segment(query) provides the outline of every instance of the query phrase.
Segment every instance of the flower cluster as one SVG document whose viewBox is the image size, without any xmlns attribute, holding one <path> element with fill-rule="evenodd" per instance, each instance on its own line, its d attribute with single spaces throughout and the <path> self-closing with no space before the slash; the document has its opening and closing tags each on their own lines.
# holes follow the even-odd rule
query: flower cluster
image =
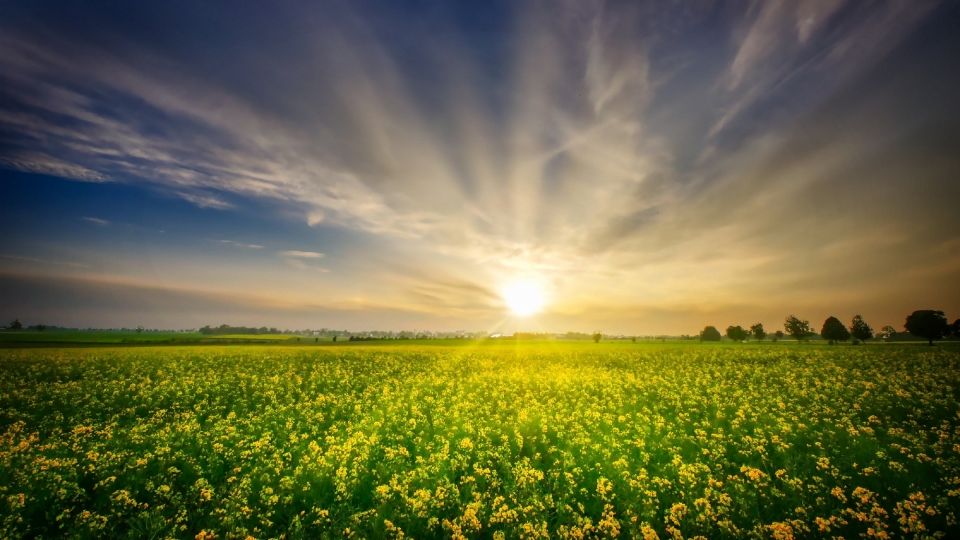
<svg viewBox="0 0 960 540">
<path fill-rule="evenodd" d="M 524 345 L 459 347 L 367 346 L 346 348 L 210 347 L 0 351 L 0 538 L 132 536 L 158 538 L 535 538 L 894 537 L 925 538 L 957 535 L 960 482 L 960 352 L 907 346 L 830 347 L 760 347 Z"/>
</svg>

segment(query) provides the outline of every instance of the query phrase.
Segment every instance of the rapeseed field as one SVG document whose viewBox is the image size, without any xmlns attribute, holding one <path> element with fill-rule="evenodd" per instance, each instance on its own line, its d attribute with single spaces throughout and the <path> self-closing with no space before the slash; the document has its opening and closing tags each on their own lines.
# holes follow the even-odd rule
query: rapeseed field
<svg viewBox="0 0 960 540">
<path fill-rule="evenodd" d="M 898 346 L 558 346 L 532 344 L 522 346 L 202 347 L 0 350 L 0 538 L 645 538 L 914 538 L 959 537 L 960 483 L 960 351 L 944 347 Z"/>
</svg>

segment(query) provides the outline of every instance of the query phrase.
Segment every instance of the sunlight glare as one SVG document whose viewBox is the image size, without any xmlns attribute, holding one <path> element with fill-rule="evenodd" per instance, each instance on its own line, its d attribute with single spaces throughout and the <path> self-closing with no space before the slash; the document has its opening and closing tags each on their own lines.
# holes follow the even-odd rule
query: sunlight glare
<svg viewBox="0 0 960 540">
<path fill-rule="evenodd" d="M 505 287 L 502 293 L 503 298 L 512 313 L 516 315 L 525 317 L 538 312 L 542 309 L 544 302 L 543 294 L 540 287 L 535 283 L 528 281 L 523 282 L 517 282 Z"/>
</svg>

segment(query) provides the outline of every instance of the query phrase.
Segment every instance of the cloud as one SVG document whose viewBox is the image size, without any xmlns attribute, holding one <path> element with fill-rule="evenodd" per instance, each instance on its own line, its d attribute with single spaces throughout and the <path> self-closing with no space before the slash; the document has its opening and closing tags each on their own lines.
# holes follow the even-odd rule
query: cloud
<svg viewBox="0 0 960 540">
<path fill-rule="evenodd" d="M 324 253 L 305 251 L 291 250 L 278 253 L 284 257 L 286 262 L 291 266 L 299 270 L 310 270 L 322 273 L 329 273 L 329 269 L 308 264 L 304 259 L 309 260 L 316 260 L 324 257 Z"/>
<path fill-rule="evenodd" d="M 230 240 L 220 240 L 221 243 L 225 243 L 233 245 L 237 247 L 252 249 L 261 249 L 265 246 L 254 244 L 248 244 L 237 242 Z"/>
<path fill-rule="evenodd" d="M 307 221 L 308 225 L 312 227 L 319 224 L 323 221 L 324 217 L 323 212 L 310 212 L 307 217 Z"/>
<path fill-rule="evenodd" d="M 233 208 L 232 204 L 223 201 L 215 197 L 207 195 L 193 193 L 177 192 L 176 195 L 181 198 L 190 202 L 202 208 L 209 208 L 222 209 Z"/>
<path fill-rule="evenodd" d="M 143 4 L 125 17 L 97 8 L 90 27 L 81 26 L 67 9 L 56 17 L 28 6 L 0 24 L 1 142 L 12 151 L 0 154 L 0 165 L 81 180 L 137 183 L 204 208 L 254 212 L 248 206 L 295 217 L 338 245 L 365 245 L 353 258 L 350 276 L 400 285 L 411 310 L 486 314 L 492 305 L 486 285 L 456 287 L 432 274 L 418 284 L 404 268 L 415 260 L 475 285 L 536 273 L 557 292 L 559 310 L 582 315 L 599 304 L 623 316 L 652 317 L 698 303 L 729 308 L 849 294 L 892 302 L 889 283 L 932 266 L 943 280 L 951 276 L 956 234 L 957 123 L 960 117 L 953 91 L 958 61 L 939 51 L 955 50 L 957 38 L 935 36 L 957 16 L 937 2 L 815 0 L 806 2 L 773 1 L 723 6 L 645 1 L 622 5 L 583 2 L 511 4 L 504 21 L 472 20 L 469 29 L 456 17 L 424 21 L 383 4 L 318 6 L 280 3 L 268 22 L 256 8 L 240 8 L 214 30 L 191 31 L 179 12 Z M 306 269 L 321 253 L 289 251 L 279 253 L 291 266 Z M 175 39 L 136 28 L 185 28 Z M 384 9 L 392 15 L 390 27 L 381 22 Z"/>
<path fill-rule="evenodd" d="M 842 84 L 874 64 L 905 38 L 940 3 L 935 0 L 922 0 L 914 3 L 884 2 L 871 6 L 840 0 L 809 0 L 802 2 L 775 0 L 756 4 L 755 15 L 738 47 L 737 53 L 725 76 L 727 93 L 716 96 L 723 103 L 722 114 L 708 134 L 716 135 L 734 118 L 787 89 L 797 84 L 800 78 L 812 73 L 824 86 Z M 801 95 L 792 96 L 800 103 L 818 94 Z M 832 24 L 834 32 L 826 31 Z M 811 39 L 819 34 L 820 40 Z"/>
<path fill-rule="evenodd" d="M 27 172 L 91 182 L 106 182 L 111 179 L 107 176 L 79 165 L 62 160 L 40 152 L 16 152 L 11 155 L 0 155 L 0 168 L 7 168 Z"/>
<path fill-rule="evenodd" d="M 324 253 L 290 250 L 292 251 L 285 251 L 280 253 L 282 256 L 291 257 L 313 259 L 318 259 L 324 256 Z"/>
<path fill-rule="evenodd" d="M 80 219 L 82 219 L 98 225 L 103 226 L 109 225 L 111 223 L 107 220 L 93 217 L 87 217 L 85 216 Z"/>
</svg>

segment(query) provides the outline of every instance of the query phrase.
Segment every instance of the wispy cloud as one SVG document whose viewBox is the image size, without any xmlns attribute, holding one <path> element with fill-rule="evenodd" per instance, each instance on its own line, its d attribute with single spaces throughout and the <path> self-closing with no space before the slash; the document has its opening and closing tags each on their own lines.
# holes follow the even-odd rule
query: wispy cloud
<svg viewBox="0 0 960 540">
<path fill-rule="evenodd" d="M 884 297 L 884 282 L 909 273 L 956 237 L 957 164 L 957 99 L 951 98 L 956 60 L 932 56 L 945 47 L 909 44 L 943 2 L 812 0 L 716 5 L 643 1 L 618 6 L 585 2 L 512 4 L 501 27 L 466 33 L 454 17 L 419 33 L 417 17 L 395 12 L 397 24 L 386 32 L 361 4 L 322 6 L 280 3 L 270 21 L 242 9 L 217 36 L 184 31 L 174 46 L 140 38 L 110 12 L 99 13 L 96 44 L 72 19 L 32 12 L 31 26 L 0 22 L 0 73 L 5 99 L 0 107 L 0 137 L 13 149 L 0 151 L 0 166 L 90 181 L 134 182 L 205 208 L 242 210 L 244 199 L 299 220 L 346 244 L 360 238 L 376 245 L 382 265 L 372 268 L 358 255 L 354 274 L 403 284 L 411 302 L 441 310 L 483 309 L 490 301 L 482 290 L 405 282 L 404 264 L 449 265 L 468 282 L 496 282 L 534 273 L 550 284 L 570 314 L 600 302 L 626 313 L 661 313 L 696 302 L 717 306 L 805 300 L 790 287 L 803 282 L 808 297 L 835 293 L 827 284 L 842 276 L 860 297 Z M 922 243 L 901 242 L 868 250 L 848 244 L 828 249 L 839 233 L 865 235 L 883 229 L 924 234 Z M 145 4 L 135 16 L 178 28 L 180 18 Z M 323 256 L 318 252 L 286 251 L 277 254 L 298 269 Z M 255 32 L 259 55 L 243 54 Z M 229 57 L 233 70 L 216 69 Z"/>
<path fill-rule="evenodd" d="M 261 249 L 265 246 L 254 244 L 248 244 L 237 242 L 230 240 L 220 240 L 221 243 L 225 243 L 233 245 L 237 247 L 252 249 Z"/>
<path fill-rule="evenodd" d="M 98 225 L 103 226 L 109 225 L 111 223 L 107 220 L 101 219 L 99 218 L 83 216 L 85 217 L 80 218 L 84 220 Z"/>
<path fill-rule="evenodd" d="M 226 209 L 234 206 L 227 202 L 221 200 L 213 196 L 201 194 L 193 193 L 177 192 L 176 195 L 181 198 L 190 202 L 202 208 Z"/>
<path fill-rule="evenodd" d="M 282 256 L 289 257 L 301 258 L 312 259 L 318 259 L 324 256 L 324 254 L 316 252 L 302 251 L 290 250 L 292 251 L 284 251 L 280 253 Z"/>
<path fill-rule="evenodd" d="M 105 182 L 111 180 L 108 176 L 76 164 L 56 158 L 41 152 L 19 151 L 5 156 L 0 154 L 0 168 L 8 168 L 27 172 L 91 182 Z M 0 113 L 0 122 L 4 121 L 4 115 Z"/>
</svg>

